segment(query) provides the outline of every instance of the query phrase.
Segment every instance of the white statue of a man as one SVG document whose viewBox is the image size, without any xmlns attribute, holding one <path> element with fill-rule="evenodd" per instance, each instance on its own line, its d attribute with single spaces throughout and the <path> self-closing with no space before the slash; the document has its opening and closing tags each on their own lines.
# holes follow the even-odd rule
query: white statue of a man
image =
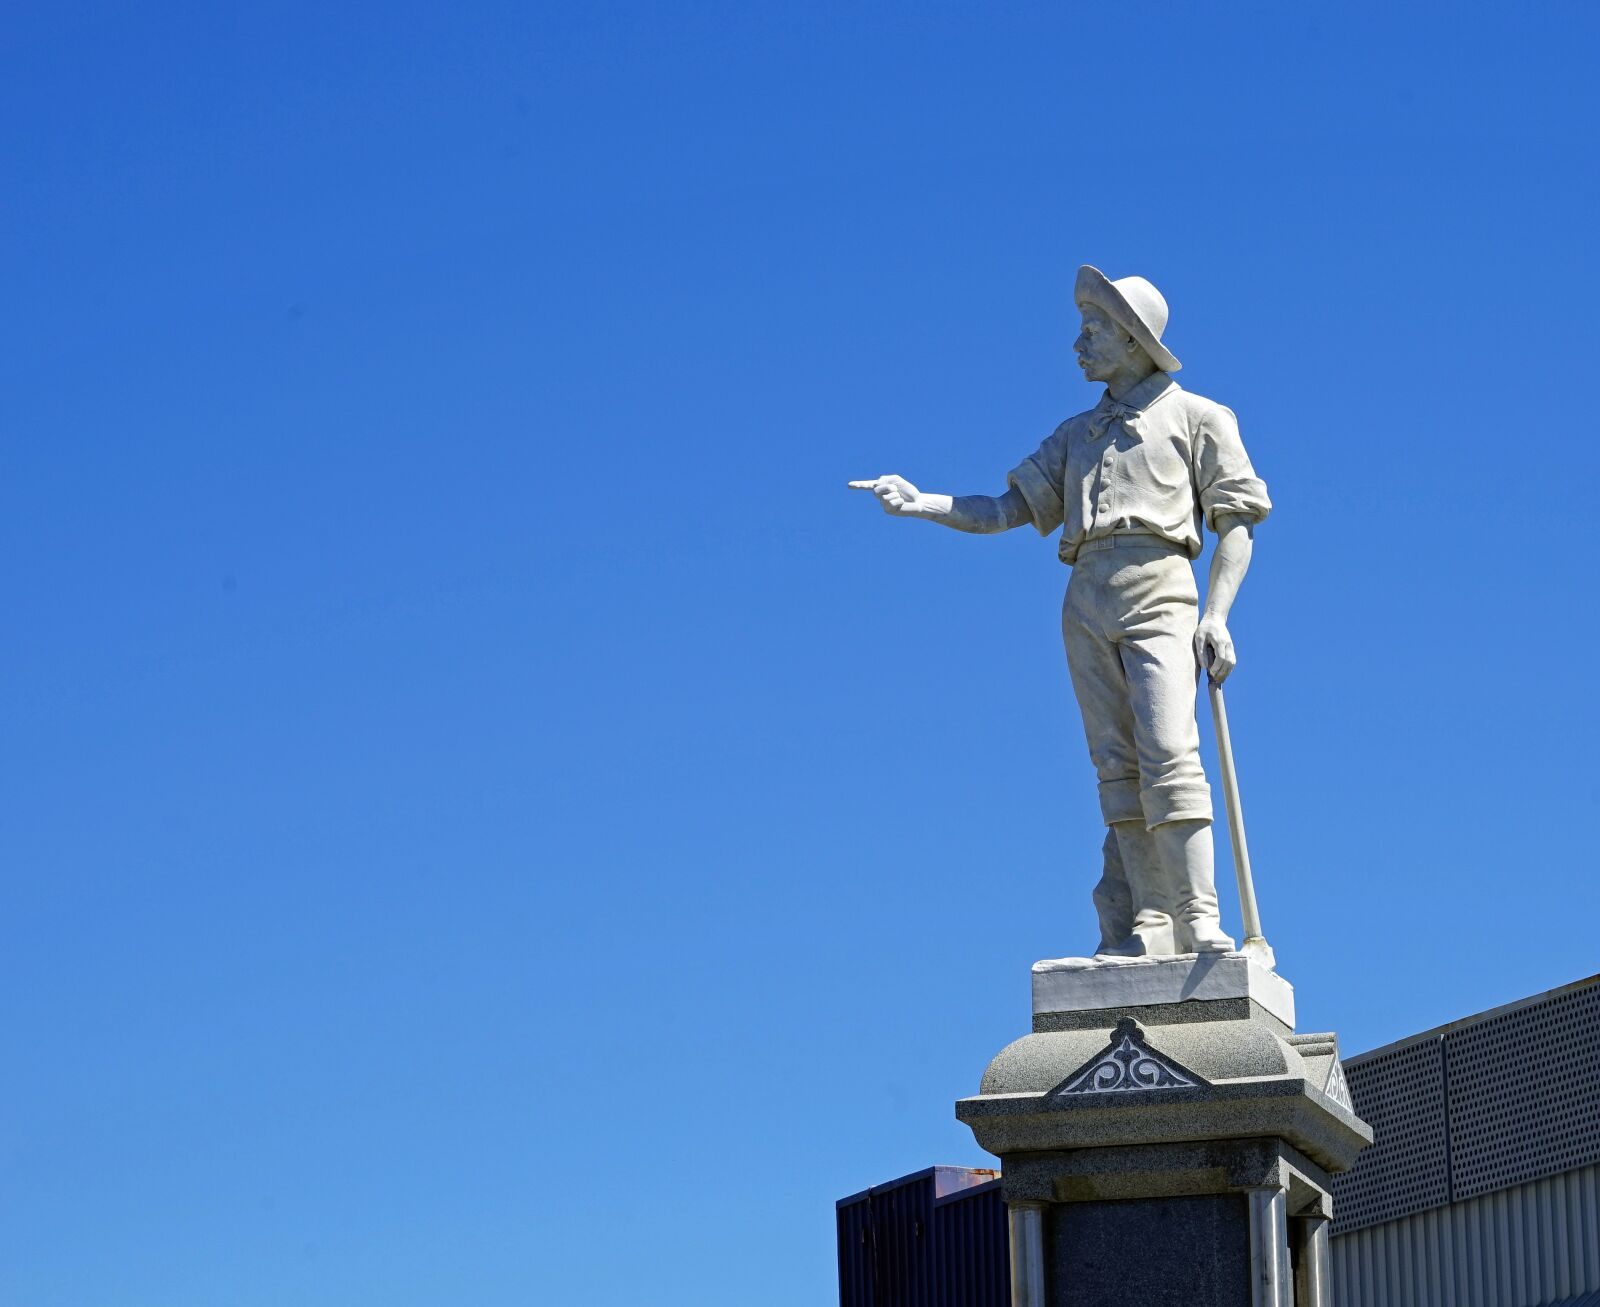
<svg viewBox="0 0 1600 1307">
<path fill-rule="evenodd" d="M 1059 555 L 1072 569 L 1063 607 L 1063 639 L 1108 828 L 1102 878 L 1093 895 L 1101 926 L 1100 958 L 1126 958 L 1230 950 L 1234 942 L 1221 930 L 1214 883 L 1211 797 L 1200 759 L 1195 707 L 1197 674 L 1202 668 L 1220 683 L 1237 662 L 1226 619 L 1252 556 L 1254 526 L 1267 516 L 1271 503 L 1246 454 L 1231 410 L 1180 388 L 1170 375 L 1182 366 L 1161 340 L 1169 316 L 1165 300 L 1149 281 L 1135 276 L 1114 281 L 1085 264 L 1074 287 L 1083 326 L 1073 348 L 1086 379 L 1107 386 L 1097 406 L 1066 421 L 1010 474 L 1001 497 L 930 494 L 893 475 L 849 484 L 875 493 L 887 514 L 928 519 L 971 533 L 994 533 L 1031 523 L 1042 535 L 1062 527 Z M 1200 618 L 1192 562 L 1200 553 L 1202 522 L 1217 534 L 1204 616 Z"/>
</svg>

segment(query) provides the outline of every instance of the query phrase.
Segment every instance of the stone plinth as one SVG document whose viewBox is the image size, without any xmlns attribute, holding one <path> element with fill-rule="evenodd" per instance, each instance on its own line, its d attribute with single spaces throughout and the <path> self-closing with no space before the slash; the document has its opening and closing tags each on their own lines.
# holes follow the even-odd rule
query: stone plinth
<svg viewBox="0 0 1600 1307">
<path fill-rule="evenodd" d="M 1155 958 L 1109 964 L 1079 957 L 1035 962 L 1032 972 L 1033 1012 L 1036 1018 L 1045 1013 L 1103 1012 L 1125 1008 L 1164 1006 L 1199 1000 L 1241 1000 L 1250 1001 L 1291 1029 L 1295 1023 L 1293 985 L 1240 952 Z"/>
<path fill-rule="evenodd" d="M 1034 1030 L 995 1055 L 977 1094 L 956 1103 L 957 1117 L 972 1128 L 980 1145 L 1002 1158 L 1004 1194 L 1012 1215 L 1013 1292 L 1015 1307 L 1087 1307 L 1134 1302 L 1149 1307 L 1324 1307 L 1331 1173 L 1348 1169 L 1372 1133 L 1352 1112 L 1333 1034 L 1294 1034 L 1293 988 L 1242 955 L 1225 954 L 1134 963 L 1049 962 L 1034 968 Z"/>
</svg>

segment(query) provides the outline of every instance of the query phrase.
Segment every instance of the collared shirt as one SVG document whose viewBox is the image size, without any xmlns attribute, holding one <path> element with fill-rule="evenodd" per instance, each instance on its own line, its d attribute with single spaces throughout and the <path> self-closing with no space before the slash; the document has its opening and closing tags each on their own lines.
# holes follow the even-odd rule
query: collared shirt
<svg viewBox="0 0 1600 1307">
<path fill-rule="evenodd" d="M 1215 531 L 1219 518 L 1232 514 L 1260 523 L 1272 507 L 1263 482 L 1257 478 L 1241 441 L 1234 412 L 1208 399 L 1185 391 L 1166 373 L 1157 372 L 1140 383 L 1118 403 L 1107 391 L 1095 408 L 1067 420 L 1009 475 L 1007 483 L 1020 491 L 1041 536 L 1061 525 L 1060 558 L 1070 565 L 1085 541 L 1129 531 L 1156 534 L 1183 548 L 1191 559 L 1201 554 L 1201 520 Z"/>
</svg>

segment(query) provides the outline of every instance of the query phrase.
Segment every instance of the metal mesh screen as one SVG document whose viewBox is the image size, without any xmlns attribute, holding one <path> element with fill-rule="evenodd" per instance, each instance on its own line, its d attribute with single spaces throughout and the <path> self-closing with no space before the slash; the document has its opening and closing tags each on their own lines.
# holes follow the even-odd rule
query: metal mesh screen
<svg viewBox="0 0 1600 1307">
<path fill-rule="evenodd" d="M 1445 1106 L 1443 1041 L 1437 1038 L 1404 1046 L 1345 1065 L 1356 1114 L 1373 1127 L 1375 1142 L 1361 1154 L 1352 1170 L 1333 1179 L 1335 1234 L 1395 1218 L 1449 1202 L 1448 1138 Z"/>
<path fill-rule="evenodd" d="M 1448 1112 L 1453 1198 L 1460 1200 L 1600 1161 L 1600 985 L 1591 985 L 1448 1032 L 1444 1036 L 1449 1088 Z"/>
</svg>

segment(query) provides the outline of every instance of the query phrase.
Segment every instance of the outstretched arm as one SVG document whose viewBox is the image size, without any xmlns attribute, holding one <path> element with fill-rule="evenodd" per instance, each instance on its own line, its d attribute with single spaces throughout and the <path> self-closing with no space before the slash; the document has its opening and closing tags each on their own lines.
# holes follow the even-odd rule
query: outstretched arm
<svg viewBox="0 0 1600 1307">
<path fill-rule="evenodd" d="M 1205 612 L 1198 625 L 1194 639 L 1196 657 L 1200 667 L 1217 683 L 1224 681 L 1237 663 L 1234 645 L 1227 628 L 1227 620 L 1234 600 L 1250 564 L 1253 551 L 1253 518 L 1240 515 L 1226 515 L 1218 519 L 1218 541 L 1211 564 Z"/>
<path fill-rule="evenodd" d="M 1000 497 L 978 496 L 953 497 L 948 495 L 923 492 L 899 476 L 887 475 L 875 479 L 849 482 L 850 488 L 868 490 L 875 494 L 885 512 L 895 516 L 922 517 L 963 532 L 984 534 L 1002 532 L 1031 522 L 1031 515 L 1022 494 L 1014 486 Z"/>
</svg>

